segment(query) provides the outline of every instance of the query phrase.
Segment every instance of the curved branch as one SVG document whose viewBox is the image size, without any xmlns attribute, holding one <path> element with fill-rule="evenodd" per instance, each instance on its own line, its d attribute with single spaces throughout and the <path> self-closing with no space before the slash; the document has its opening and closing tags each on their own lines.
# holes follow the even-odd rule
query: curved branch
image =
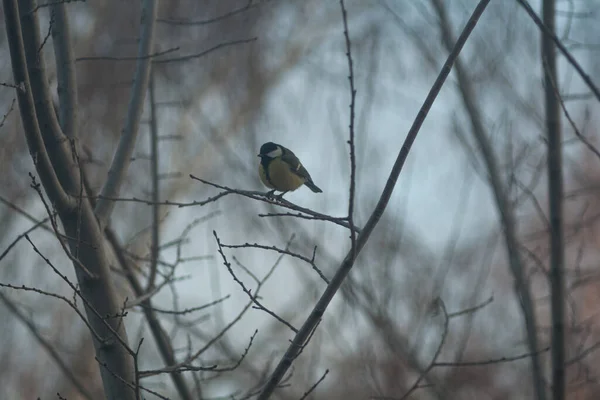
<svg viewBox="0 0 600 400">
<path fill-rule="evenodd" d="M 15 0 L 4 0 L 3 4 L 6 29 L 11 59 L 13 78 L 17 87 L 17 97 L 23 125 L 28 147 L 37 171 L 48 195 L 59 210 L 74 207 L 75 201 L 64 190 L 58 178 L 46 149 L 39 123 L 36 117 L 36 107 L 34 103 L 32 89 L 28 71 L 18 7 Z M 26 29 L 34 29 L 30 25 Z"/>
<path fill-rule="evenodd" d="M 72 172 L 77 171 L 75 159 L 72 155 L 70 142 L 63 132 L 57 118 L 48 81 L 43 53 L 44 42 L 40 42 L 40 27 L 36 10 L 36 0 L 23 0 L 18 2 L 21 21 L 21 30 L 33 98 L 35 102 L 35 110 L 44 144 L 60 183 L 65 191 L 71 195 L 78 193 L 79 180 Z M 55 25 L 57 21 L 51 20 L 51 25 Z"/>
<path fill-rule="evenodd" d="M 106 199 L 108 197 L 117 197 L 129 166 L 131 157 L 139 129 L 139 123 L 143 110 L 145 97 L 148 86 L 151 66 L 151 59 L 147 57 L 152 52 L 154 41 L 154 32 L 157 10 L 157 0 L 144 0 L 142 8 L 140 42 L 138 52 L 138 57 L 125 125 L 123 129 L 120 141 L 109 170 L 107 179 L 101 191 L 101 196 L 105 198 L 100 198 L 94 210 L 101 227 L 105 227 L 114 207 L 114 202 Z"/>
<path fill-rule="evenodd" d="M 287 371 L 304 347 L 311 334 L 320 321 L 326 309 L 353 266 L 355 261 L 383 214 L 390 199 L 409 152 L 430 109 L 449 73 L 453 64 L 490 0 L 481 0 L 475 9 L 443 66 L 408 133 L 403 145 L 398 155 L 380 198 L 368 221 L 356 240 L 356 248 L 351 250 L 346 256 L 327 288 L 298 332 L 274 371 L 258 396 L 258 400 L 265 400 L 270 397 Z"/>
</svg>

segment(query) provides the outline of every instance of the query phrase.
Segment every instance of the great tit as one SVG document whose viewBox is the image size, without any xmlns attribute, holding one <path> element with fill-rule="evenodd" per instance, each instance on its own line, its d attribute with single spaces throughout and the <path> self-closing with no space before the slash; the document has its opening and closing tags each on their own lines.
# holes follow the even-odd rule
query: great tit
<svg viewBox="0 0 600 400">
<path fill-rule="evenodd" d="M 293 152 L 283 146 L 271 142 L 267 142 L 261 146 L 258 156 L 260 158 L 259 169 L 259 176 L 263 184 L 272 190 L 267 194 L 271 195 L 276 191 L 282 192 L 279 197 L 283 196 L 286 192 L 295 190 L 304 184 L 315 193 L 320 193 L 323 191 L 314 184 L 310 175 Z"/>
</svg>

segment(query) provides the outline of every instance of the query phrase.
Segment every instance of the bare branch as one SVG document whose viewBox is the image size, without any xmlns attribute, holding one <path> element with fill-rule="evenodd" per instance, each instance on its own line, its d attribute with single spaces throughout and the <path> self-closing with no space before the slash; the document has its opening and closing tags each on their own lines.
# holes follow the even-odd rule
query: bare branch
<svg viewBox="0 0 600 400">
<path fill-rule="evenodd" d="M 181 310 L 166 310 L 154 307 L 152 307 L 152 310 L 157 313 L 169 314 L 174 315 L 183 315 L 203 310 L 221 303 L 226 300 L 230 298 L 230 294 L 223 297 L 201 306 L 188 308 Z M 146 307 L 144 304 L 142 307 Z M 129 308 L 129 303 L 128 306 Z"/>
<path fill-rule="evenodd" d="M 151 249 L 149 274 L 147 286 L 147 291 L 151 290 L 155 282 L 159 256 L 160 252 L 159 246 L 160 242 L 160 193 L 159 180 L 158 128 L 155 89 L 155 75 L 153 69 L 150 73 L 149 91 L 150 119 L 150 128 L 151 158 L 150 163 L 152 188 L 151 186 L 152 199 L 153 203 L 152 210 Z"/>
<path fill-rule="evenodd" d="M 218 16 L 203 20 L 196 21 L 183 19 L 167 18 L 157 19 L 157 22 L 175 26 L 200 26 L 209 24 L 221 21 L 239 14 L 254 7 L 258 6 L 259 2 L 253 4 L 253 0 L 248 0 L 245 6 L 238 8 Z"/>
<path fill-rule="evenodd" d="M 450 319 L 448 314 L 444 303 L 441 298 L 436 298 L 433 303 L 433 307 L 442 309 L 444 319 L 442 335 L 440 341 L 432 359 L 432 360 L 425 370 L 420 374 L 419 378 L 415 381 L 413 385 L 400 399 L 403 400 L 407 398 L 412 392 L 418 388 L 420 383 L 423 379 L 435 366 L 436 361 L 440 354 L 443 347 L 448 334 L 449 324 Z"/>
<path fill-rule="evenodd" d="M 600 101 L 600 91 L 593 82 L 590 77 L 586 74 L 581 66 L 561 42 L 559 38 L 555 34 L 536 14 L 527 0 L 516 0 L 525 10 L 534 22 L 542 31 L 546 35 L 551 39 L 568 61 L 575 69 L 583 80 L 592 91 L 597 99 Z"/>
<path fill-rule="evenodd" d="M 247 346 L 236 362 L 232 365 L 228 367 L 219 367 L 215 365 L 207 367 L 203 367 L 190 365 L 184 365 L 179 367 L 174 370 L 170 369 L 167 369 L 171 372 L 179 373 L 189 371 L 202 371 L 219 372 L 223 372 L 232 371 L 238 368 L 246 357 L 259 330 L 255 330 L 251 337 Z M 161 374 L 165 372 L 165 370 L 159 370 L 149 370 L 140 372 L 141 377 L 147 377 Z"/>
<path fill-rule="evenodd" d="M 510 268 L 515 281 L 515 289 L 522 308 L 530 353 L 532 354 L 532 377 L 537 400 L 545 400 L 546 396 L 542 369 L 539 358 L 536 352 L 538 348 L 537 330 L 535 311 L 519 250 L 516 221 L 513 209 L 508 198 L 508 194 L 502 179 L 498 161 L 484 127 L 483 118 L 477 105 L 474 88 L 460 59 L 456 59 L 455 70 L 463 103 L 470 120 L 472 133 L 477 143 L 487 170 L 496 205 L 500 216 Z M 440 0 L 431 0 L 440 21 L 442 42 L 449 52 L 452 48 L 453 34 L 444 3 Z"/>
<path fill-rule="evenodd" d="M 251 300 L 255 305 L 257 309 L 264 311 L 289 328 L 295 333 L 299 332 L 293 325 L 278 315 L 274 312 L 263 305 L 257 298 L 257 294 L 252 294 L 252 291 L 246 287 L 246 286 L 235 274 L 223 251 L 223 247 L 217 234 L 214 230 L 213 234 L 217 243 L 218 251 L 222 258 L 224 264 L 228 270 L 230 274 L 236 283 L 239 284 L 243 291 L 248 295 Z"/>
<path fill-rule="evenodd" d="M 213 52 L 220 49 L 240 44 L 244 44 L 253 42 L 258 39 L 254 36 L 253 38 L 237 40 L 221 43 L 201 52 L 177 57 L 170 58 L 166 59 L 154 60 L 153 63 L 160 64 L 181 62 L 188 61 L 194 59 L 200 58 Z"/>
<path fill-rule="evenodd" d="M 299 400 L 303 400 L 307 398 L 317 387 L 321 382 L 325 379 L 329 372 L 329 369 L 326 369 L 326 370 L 319 380 L 308 389 Z"/>
<path fill-rule="evenodd" d="M 51 292 L 37 288 L 23 285 L 19 286 L 0 282 L 0 287 L 16 290 L 28 292 L 32 292 L 40 294 L 48 297 L 57 299 L 62 301 L 66 303 L 77 315 L 86 326 L 90 332 L 93 337 L 97 340 L 103 342 L 104 340 L 93 328 L 82 311 L 80 311 L 75 302 L 64 296 Z M 43 256 L 38 251 L 38 255 Z"/>
<path fill-rule="evenodd" d="M 123 129 L 120 141 L 109 170 L 107 179 L 101 191 L 102 197 L 117 197 L 129 166 L 139 129 L 139 124 L 143 109 L 145 96 L 148 86 L 151 64 L 149 58 L 140 58 L 137 62 L 125 125 Z M 140 42 L 138 52 L 139 57 L 143 57 L 151 53 L 154 45 L 154 31 L 157 9 L 157 0 L 144 0 L 142 8 Z M 95 212 L 101 227 L 106 226 L 114 207 L 114 202 L 101 198 L 96 205 Z"/>
<path fill-rule="evenodd" d="M 233 326 L 237 324 L 254 303 L 251 299 L 241 311 L 219 332 L 213 337 L 201 348 L 194 353 L 189 355 L 184 361 L 178 363 L 174 363 L 162 369 L 161 368 L 161 373 L 168 372 L 173 372 L 187 366 L 188 367 L 195 368 L 191 363 L 209 349 L 229 331 Z M 279 265 L 284 256 L 282 254 L 275 262 L 270 269 L 261 280 L 258 280 L 254 296 L 257 296 L 263 285 L 272 275 L 275 270 Z M 174 373 L 175 376 L 181 376 L 180 374 Z"/>
<path fill-rule="evenodd" d="M 547 167 L 548 171 L 548 186 L 550 230 L 550 272 L 552 331 L 552 386 L 553 400 L 565 400 L 566 385 L 565 314 L 564 306 L 565 298 L 564 273 L 563 203 L 564 192 L 562 170 L 562 140 L 559 102 L 557 98 L 558 94 L 557 70 L 556 51 L 552 36 L 555 31 L 555 9 L 556 5 L 554 0 L 543 0 L 543 15 L 545 30 L 542 34 L 542 61 L 544 77 L 544 85 L 546 124 L 548 147 Z"/>
<path fill-rule="evenodd" d="M 166 50 L 156 52 L 143 55 L 133 56 L 125 56 L 121 57 L 115 56 L 95 56 L 79 57 L 75 59 L 75 62 L 90 61 L 130 61 L 134 60 L 136 61 L 148 59 L 153 59 L 160 56 L 181 50 L 179 47 L 174 47 Z M 126 85 L 130 85 L 133 81 L 127 81 L 122 84 Z"/>
<path fill-rule="evenodd" d="M 442 361 L 434 363 L 434 367 L 473 367 L 486 366 L 490 365 L 518 361 L 532 357 L 532 354 L 528 352 L 528 353 L 516 355 L 517 356 L 506 356 L 492 359 L 477 361 L 448 362 L 444 362 Z M 550 350 L 550 347 L 546 347 L 546 348 L 536 351 L 536 354 L 541 354 Z"/>
<path fill-rule="evenodd" d="M 64 2 L 57 2 L 50 7 L 50 14 L 54 18 L 54 22 L 51 26 L 57 70 L 57 91 L 59 99 L 59 112 L 60 124 L 64 133 L 69 139 L 73 139 L 77 137 L 77 98 L 76 77 L 72 47 L 70 41 L 70 25 Z"/>
<path fill-rule="evenodd" d="M 349 137 L 348 143 L 350 148 L 350 185 L 349 192 L 348 215 L 348 221 L 350 228 L 351 245 L 354 252 L 356 248 L 356 233 L 354 229 L 354 218 L 353 220 L 356 185 L 356 167 L 355 144 L 355 107 L 356 91 L 354 83 L 354 75 L 353 62 L 351 50 L 351 43 L 349 34 L 347 12 L 345 7 L 344 0 L 340 0 L 340 5 L 342 14 L 346 51 L 346 55 L 348 62 L 350 96 Z"/>
<path fill-rule="evenodd" d="M 35 223 L 32 227 L 28 229 L 24 232 L 18 235 L 7 247 L 0 255 L 0 261 L 8 255 L 8 254 L 17 243 L 22 239 L 35 230 L 43 226 L 44 226 L 45 223 L 49 221 L 51 217 L 47 217 Z"/>
<path fill-rule="evenodd" d="M 46 150 L 39 123 L 36 116 L 36 111 L 26 58 L 18 8 L 15 0 L 3 0 L 6 29 L 12 64 L 13 78 L 17 85 L 17 98 L 26 138 L 31 156 L 46 190 L 59 209 L 70 208 L 75 205 L 75 200 L 66 193 L 59 179 Z M 30 24 L 26 29 L 35 29 Z"/>
<path fill-rule="evenodd" d="M 167 365 L 172 365 L 176 363 L 174 352 L 170 341 L 153 309 L 150 297 L 140 303 L 145 316 L 162 358 Z M 105 233 L 107 240 L 111 246 L 121 267 L 126 273 L 126 277 L 132 289 L 136 296 L 140 297 L 146 294 L 141 283 L 136 278 L 134 270 L 136 269 L 125 255 L 125 253 L 114 231 L 107 227 Z M 186 400 L 193 400 L 192 395 L 186 382 L 181 374 L 172 373 L 171 378 L 181 399 Z M 89 189 L 87 193 L 92 193 Z"/>
<path fill-rule="evenodd" d="M 14 110 L 14 106 L 16 101 L 16 98 L 13 98 L 10 106 L 7 112 L 5 113 L 0 121 L 0 127 L 1 129 L 4 125 L 8 117 L 12 112 Z"/>
<path fill-rule="evenodd" d="M 353 266 L 355 259 L 363 248 L 380 219 L 390 199 L 407 157 L 426 116 L 439 92 L 449 73 L 453 64 L 490 0 L 481 0 L 475 9 L 445 63 L 409 131 L 395 162 L 382 194 L 374 210 L 362 231 L 357 238 L 356 249 L 348 253 L 323 294 L 313 309 L 310 315 L 302 326 L 259 395 L 258 400 L 265 400 L 269 398 L 292 364 L 323 315 L 329 304 Z"/>
<path fill-rule="evenodd" d="M 227 248 L 254 248 L 273 251 L 291 256 L 291 257 L 299 259 L 311 265 L 312 269 L 320 276 L 322 280 L 329 284 L 329 280 L 325 276 L 321 270 L 315 265 L 316 245 L 311 258 L 310 259 L 297 253 L 292 252 L 287 249 L 283 249 L 273 246 L 261 245 L 257 243 L 246 243 L 241 245 L 232 245 L 222 244 L 222 247 Z"/>
</svg>

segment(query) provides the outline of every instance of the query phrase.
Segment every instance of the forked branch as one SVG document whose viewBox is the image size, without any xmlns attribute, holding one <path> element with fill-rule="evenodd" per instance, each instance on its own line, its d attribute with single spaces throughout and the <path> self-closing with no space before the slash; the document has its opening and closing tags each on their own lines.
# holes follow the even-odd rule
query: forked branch
<svg viewBox="0 0 600 400">
<path fill-rule="evenodd" d="M 346 256 L 327 288 L 298 332 L 274 371 L 258 396 L 258 400 L 265 400 L 270 397 L 294 361 L 306 344 L 311 334 L 321 319 L 328 306 L 353 266 L 356 258 L 366 243 L 383 214 L 390 199 L 411 148 L 426 117 L 432 105 L 451 70 L 453 64 L 490 0 L 481 0 L 475 9 L 443 66 L 434 84 L 424 102 L 408 133 L 404 143 L 400 150 L 391 172 L 378 202 L 361 233 L 357 237 L 355 249 L 351 250 Z"/>
</svg>

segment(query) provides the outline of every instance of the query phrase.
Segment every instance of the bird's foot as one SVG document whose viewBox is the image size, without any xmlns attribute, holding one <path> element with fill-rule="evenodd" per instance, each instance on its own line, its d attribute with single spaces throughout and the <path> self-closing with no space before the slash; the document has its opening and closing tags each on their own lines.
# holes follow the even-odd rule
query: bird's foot
<svg viewBox="0 0 600 400">
<path fill-rule="evenodd" d="M 281 201 L 283 200 L 283 196 L 288 192 L 286 191 L 281 193 L 277 195 L 275 195 L 275 191 L 277 190 L 272 190 L 268 192 L 265 195 L 266 198 L 277 201 Z"/>
<path fill-rule="evenodd" d="M 283 196 L 288 192 L 286 191 L 278 195 L 274 196 L 276 200 L 281 201 L 283 200 Z"/>
</svg>

